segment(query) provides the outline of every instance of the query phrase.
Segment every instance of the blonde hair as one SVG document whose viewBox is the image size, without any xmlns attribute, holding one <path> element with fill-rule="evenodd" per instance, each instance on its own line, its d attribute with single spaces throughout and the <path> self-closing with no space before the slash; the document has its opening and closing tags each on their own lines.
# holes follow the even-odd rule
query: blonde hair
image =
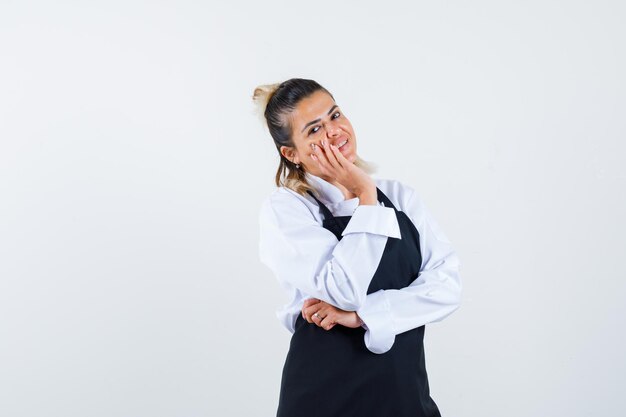
<svg viewBox="0 0 626 417">
<path fill-rule="evenodd" d="M 258 115 L 269 130 L 279 154 L 280 161 L 275 178 L 276 187 L 283 186 L 303 195 L 310 191 L 317 194 L 316 190 L 308 183 L 303 167 L 298 168 L 293 162 L 283 156 L 280 150 L 281 146 L 294 147 L 289 116 L 295 109 L 299 101 L 320 90 L 325 91 L 334 99 L 331 93 L 314 80 L 293 78 L 281 83 L 259 85 L 254 90 L 252 97 Z M 357 155 L 354 164 L 369 174 L 375 172 L 375 165 L 362 159 Z"/>
</svg>

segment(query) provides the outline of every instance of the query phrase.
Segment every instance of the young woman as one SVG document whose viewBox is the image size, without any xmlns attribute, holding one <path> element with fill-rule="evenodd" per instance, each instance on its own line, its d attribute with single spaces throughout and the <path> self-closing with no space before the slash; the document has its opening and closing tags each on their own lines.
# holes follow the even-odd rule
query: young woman
<svg viewBox="0 0 626 417">
<path fill-rule="evenodd" d="M 292 298 L 291 302 L 277 311 L 278 318 L 292 334 L 288 353 L 283 367 L 277 417 L 383 416 L 440 417 L 438 407 L 430 396 L 423 345 L 425 324 L 442 320 L 459 307 L 462 287 L 459 276 L 459 261 L 448 239 L 433 219 L 415 189 L 398 181 L 370 178 L 371 168 L 357 154 L 357 139 L 349 120 L 327 90 L 313 80 L 294 78 L 278 84 L 262 85 L 255 89 L 253 98 L 263 116 L 280 157 L 280 164 L 275 179 L 277 187 L 263 203 L 260 212 L 260 256 Z"/>
</svg>

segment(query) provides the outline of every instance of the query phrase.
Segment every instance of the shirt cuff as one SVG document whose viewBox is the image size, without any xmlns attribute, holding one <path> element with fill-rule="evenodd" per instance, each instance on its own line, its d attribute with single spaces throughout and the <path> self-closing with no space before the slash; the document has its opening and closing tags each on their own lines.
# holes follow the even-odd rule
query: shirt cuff
<svg viewBox="0 0 626 417">
<path fill-rule="evenodd" d="M 362 319 L 366 331 L 364 335 L 364 341 L 367 349 L 374 353 L 381 354 L 390 350 L 395 340 L 395 334 L 393 330 L 393 326 L 391 309 L 384 290 L 382 289 L 378 291 L 367 295 L 365 302 L 357 311 L 357 315 Z"/>
<path fill-rule="evenodd" d="M 352 233 L 364 232 L 386 236 L 401 239 L 400 229 L 395 211 L 392 207 L 377 206 L 371 205 L 358 205 L 342 234 L 342 236 Z"/>
</svg>

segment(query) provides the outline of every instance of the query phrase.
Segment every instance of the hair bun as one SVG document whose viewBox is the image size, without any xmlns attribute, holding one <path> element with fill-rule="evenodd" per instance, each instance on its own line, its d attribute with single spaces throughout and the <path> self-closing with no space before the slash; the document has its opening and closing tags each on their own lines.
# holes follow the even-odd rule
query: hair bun
<svg viewBox="0 0 626 417">
<path fill-rule="evenodd" d="M 269 102 L 269 101 L 278 88 L 281 86 L 281 83 L 274 83 L 272 84 L 266 84 L 257 86 L 254 90 L 252 97 L 253 102 L 254 102 L 257 114 L 265 125 L 268 125 L 265 116 L 265 111 Z"/>
</svg>

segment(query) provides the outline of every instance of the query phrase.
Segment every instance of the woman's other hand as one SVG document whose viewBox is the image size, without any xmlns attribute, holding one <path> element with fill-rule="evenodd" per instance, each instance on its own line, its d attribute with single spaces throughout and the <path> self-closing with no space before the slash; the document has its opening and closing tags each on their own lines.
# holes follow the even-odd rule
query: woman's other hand
<svg viewBox="0 0 626 417">
<path fill-rule="evenodd" d="M 304 301 L 302 309 L 302 316 L 307 322 L 312 323 L 326 330 L 330 330 L 337 324 L 338 324 L 351 328 L 356 328 L 360 327 L 360 321 L 356 311 L 347 311 L 339 309 L 334 306 L 315 298 L 311 298 Z M 321 318 L 314 315 L 316 312 Z"/>
</svg>

